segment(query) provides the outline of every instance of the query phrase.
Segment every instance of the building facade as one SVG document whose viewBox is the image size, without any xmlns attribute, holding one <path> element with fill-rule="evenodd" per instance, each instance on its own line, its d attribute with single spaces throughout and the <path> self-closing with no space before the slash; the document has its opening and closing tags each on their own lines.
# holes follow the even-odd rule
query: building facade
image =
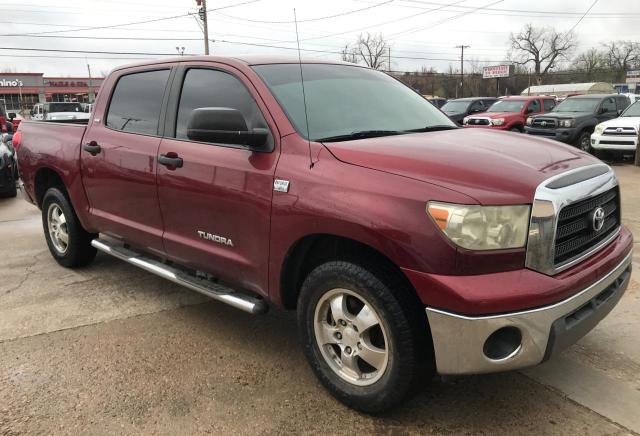
<svg viewBox="0 0 640 436">
<path fill-rule="evenodd" d="M 25 112 L 31 109 L 36 103 L 55 102 L 71 102 L 92 103 L 99 88 L 105 78 L 71 77 L 46 77 L 41 73 L 0 73 L 0 102 L 7 111 Z"/>
</svg>

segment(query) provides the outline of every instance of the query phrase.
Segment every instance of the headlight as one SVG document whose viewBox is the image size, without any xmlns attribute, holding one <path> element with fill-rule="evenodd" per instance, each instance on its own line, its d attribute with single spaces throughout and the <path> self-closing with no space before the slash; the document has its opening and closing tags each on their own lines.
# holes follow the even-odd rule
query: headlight
<svg viewBox="0 0 640 436">
<path fill-rule="evenodd" d="M 567 128 L 574 127 L 575 123 L 575 120 L 573 119 L 561 119 L 559 122 L 559 126 Z"/>
<path fill-rule="evenodd" d="M 494 125 L 500 126 L 500 125 L 504 124 L 504 118 L 495 118 L 497 119 L 492 119 L 491 122 Z"/>
<path fill-rule="evenodd" d="M 602 135 L 603 132 L 605 128 L 604 124 L 598 124 L 595 128 L 594 132 L 595 132 L 596 135 Z"/>
<path fill-rule="evenodd" d="M 528 117 L 526 120 L 526 124 L 529 126 L 531 126 L 533 121 L 532 117 Z"/>
<path fill-rule="evenodd" d="M 464 117 L 463 120 L 463 124 L 466 125 L 468 124 L 469 117 Z"/>
<path fill-rule="evenodd" d="M 428 213 L 445 236 L 455 244 L 463 248 L 473 250 L 492 250 L 525 247 L 530 215 L 530 205 L 498 206 L 461 205 L 437 202 L 429 202 L 427 206 Z"/>
</svg>

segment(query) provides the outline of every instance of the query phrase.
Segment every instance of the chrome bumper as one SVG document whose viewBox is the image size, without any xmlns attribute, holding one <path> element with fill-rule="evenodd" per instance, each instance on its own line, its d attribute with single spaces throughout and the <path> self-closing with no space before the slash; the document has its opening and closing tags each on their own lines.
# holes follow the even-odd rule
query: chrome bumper
<svg viewBox="0 0 640 436">
<path fill-rule="evenodd" d="M 472 317 L 455 314 L 433 308 L 426 309 L 434 346 L 437 370 L 441 374 L 466 374 L 496 372 L 516 369 L 537 365 L 558 351 L 575 342 L 590 330 L 613 309 L 621 297 L 629 282 L 631 270 L 632 256 L 631 251 L 622 262 L 601 279 L 580 292 L 567 299 L 549 306 L 518 312 L 497 315 Z M 499 347 L 501 339 L 509 346 Z M 501 333 L 493 334 L 502 328 Z M 518 330 L 521 337 L 518 341 Z"/>
</svg>

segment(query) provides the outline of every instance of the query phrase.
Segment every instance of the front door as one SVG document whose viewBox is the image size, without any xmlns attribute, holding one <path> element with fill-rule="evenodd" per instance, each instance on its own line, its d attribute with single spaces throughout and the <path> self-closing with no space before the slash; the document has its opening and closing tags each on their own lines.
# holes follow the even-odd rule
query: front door
<svg viewBox="0 0 640 436">
<path fill-rule="evenodd" d="M 182 86 L 174 86 L 167 115 L 167 130 L 173 129 L 162 141 L 158 155 L 181 160 L 181 167 L 162 165 L 158 167 L 158 188 L 160 207 L 165 224 L 164 243 L 167 255 L 178 263 L 210 273 L 219 278 L 255 292 L 267 293 L 270 219 L 274 175 L 278 154 L 274 124 L 266 115 L 266 110 L 254 88 L 240 73 L 231 70 L 209 68 L 195 64 L 178 69 L 174 82 Z M 187 135 L 187 123 L 192 110 L 205 107 L 220 107 L 236 109 L 242 113 L 249 128 L 266 128 L 270 130 L 270 151 L 253 151 L 247 147 L 228 144 L 191 141 Z"/>
<path fill-rule="evenodd" d="M 104 120 L 93 119 L 85 138 L 81 153 L 81 167 L 84 185 L 89 201 L 91 217 L 102 232 L 122 239 L 127 242 L 153 252 L 163 253 L 162 235 L 163 227 L 158 201 L 156 179 L 157 155 L 160 144 L 160 118 L 165 91 L 168 86 L 170 69 L 128 73 L 114 79 L 115 87 L 108 107 L 97 108 L 96 113 L 104 113 Z M 107 105 L 105 99 L 101 99 L 101 105 Z"/>
</svg>

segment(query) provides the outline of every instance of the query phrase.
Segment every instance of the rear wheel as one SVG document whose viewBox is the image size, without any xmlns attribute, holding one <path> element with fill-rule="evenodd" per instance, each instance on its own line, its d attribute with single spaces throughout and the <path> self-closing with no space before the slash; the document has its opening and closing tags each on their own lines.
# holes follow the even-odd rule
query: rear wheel
<svg viewBox="0 0 640 436">
<path fill-rule="evenodd" d="M 419 381 L 434 373 L 428 339 L 429 332 L 425 322 L 417 314 L 424 309 L 409 305 L 409 300 L 398 294 L 407 290 L 393 288 L 396 293 L 382 280 L 365 268 L 348 262 L 334 261 L 323 264 L 311 272 L 303 284 L 298 305 L 298 322 L 306 356 L 312 368 L 324 386 L 338 399 L 347 405 L 358 410 L 373 413 L 388 409 L 396 405 L 419 386 Z"/>
<path fill-rule="evenodd" d="M 591 133 L 587 131 L 583 131 L 578 137 L 576 141 L 576 146 L 583 151 L 588 152 L 586 153 L 591 153 L 592 149 L 590 144 L 591 138 Z"/>
<path fill-rule="evenodd" d="M 515 132 L 522 133 L 522 129 L 518 127 L 512 127 L 510 130 L 510 131 Z"/>
<path fill-rule="evenodd" d="M 52 187 L 45 193 L 42 204 L 42 215 L 43 227 L 47 244 L 52 255 L 57 262 L 66 267 L 75 267 L 87 265 L 95 258 L 97 252 L 95 248 L 91 246 L 91 240 L 98 236 L 86 231 L 81 225 L 70 203 L 60 188 Z"/>
</svg>

